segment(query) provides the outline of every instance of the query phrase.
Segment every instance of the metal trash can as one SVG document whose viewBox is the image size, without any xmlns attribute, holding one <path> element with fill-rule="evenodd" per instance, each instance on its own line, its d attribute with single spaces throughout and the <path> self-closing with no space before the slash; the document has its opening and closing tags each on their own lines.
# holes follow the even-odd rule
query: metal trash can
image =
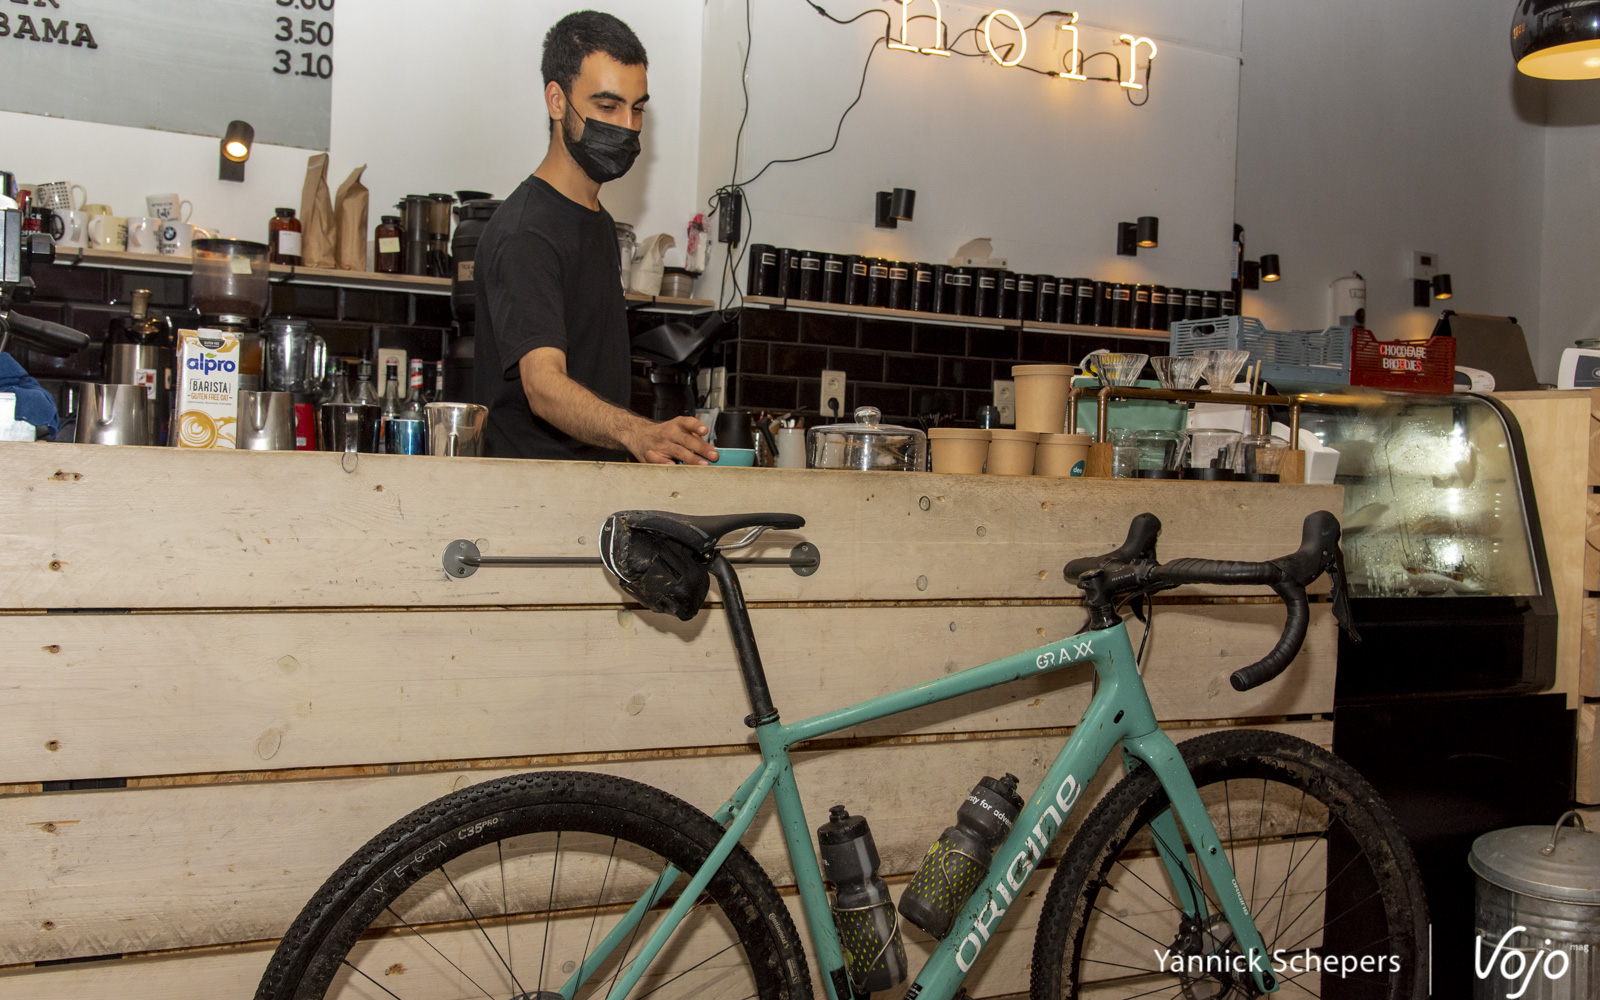
<svg viewBox="0 0 1600 1000">
<path fill-rule="evenodd" d="M 1589 832 L 1577 812 L 1568 812 L 1551 828 L 1528 826 L 1493 831 L 1474 840 L 1469 856 L 1469 865 L 1476 874 L 1474 966 L 1474 1000 L 1591 1000 L 1600 996 L 1600 834 Z M 1564 829 L 1569 820 L 1577 820 L 1577 830 Z"/>
</svg>

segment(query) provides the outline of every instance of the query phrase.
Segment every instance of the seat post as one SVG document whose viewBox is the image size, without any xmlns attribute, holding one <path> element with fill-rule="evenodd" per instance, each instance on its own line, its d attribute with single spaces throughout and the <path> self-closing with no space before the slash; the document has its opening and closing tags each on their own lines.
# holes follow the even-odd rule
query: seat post
<svg viewBox="0 0 1600 1000">
<path fill-rule="evenodd" d="M 728 623 L 739 661 L 741 672 L 753 710 L 745 721 L 752 728 L 776 721 L 779 714 L 773 705 L 749 617 L 748 611 L 736 573 L 726 558 L 719 552 L 707 567 L 718 582 Z"/>
</svg>

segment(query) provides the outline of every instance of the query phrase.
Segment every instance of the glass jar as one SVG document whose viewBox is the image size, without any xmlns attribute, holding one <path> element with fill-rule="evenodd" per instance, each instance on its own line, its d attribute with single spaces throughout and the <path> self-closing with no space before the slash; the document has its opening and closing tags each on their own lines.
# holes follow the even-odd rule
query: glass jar
<svg viewBox="0 0 1600 1000">
<path fill-rule="evenodd" d="M 374 266 L 377 273 L 402 274 L 404 265 L 403 242 L 404 231 L 399 216 L 387 215 L 381 217 L 380 225 L 375 229 L 375 249 Z"/>
<path fill-rule="evenodd" d="M 300 266 L 302 262 L 302 224 L 295 216 L 295 209 L 287 207 L 275 208 L 275 215 L 269 221 L 269 233 L 270 263 L 294 266 Z"/>
<path fill-rule="evenodd" d="M 879 424 L 881 413 L 876 407 L 858 407 L 853 414 L 855 422 L 817 426 L 806 432 L 809 467 L 824 469 L 849 469 L 867 471 L 926 471 L 927 436 L 918 429 Z"/>
<path fill-rule="evenodd" d="M 624 290 L 627 289 L 633 261 L 637 247 L 636 237 L 634 228 L 631 224 L 619 222 L 615 224 L 620 266 L 621 283 Z"/>
</svg>

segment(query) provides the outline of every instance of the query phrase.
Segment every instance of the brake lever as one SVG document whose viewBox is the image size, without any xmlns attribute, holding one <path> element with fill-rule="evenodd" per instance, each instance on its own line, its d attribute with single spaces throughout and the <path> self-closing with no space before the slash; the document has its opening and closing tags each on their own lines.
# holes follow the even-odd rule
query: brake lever
<svg viewBox="0 0 1600 1000">
<path fill-rule="evenodd" d="M 1337 623 L 1354 644 L 1362 642 L 1362 637 L 1354 625 L 1341 546 L 1335 544 L 1324 568 L 1329 575 L 1332 591 L 1332 609 Z"/>
</svg>

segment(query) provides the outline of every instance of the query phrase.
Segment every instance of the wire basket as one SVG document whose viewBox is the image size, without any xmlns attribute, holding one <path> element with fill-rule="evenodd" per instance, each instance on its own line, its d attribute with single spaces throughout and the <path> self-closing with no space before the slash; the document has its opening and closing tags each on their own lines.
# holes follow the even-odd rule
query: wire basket
<svg viewBox="0 0 1600 1000">
<path fill-rule="evenodd" d="M 1347 327 L 1331 327 L 1319 330 L 1271 331 L 1255 318 L 1235 316 L 1203 320 L 1181 321 L 1171 324 L 1171 353 L 1175 356 L 1187 356 L 1206 349 L 1248 350 L 1250 364 L 1260 363 L 1261 377 L 1283 392 L 1313 392 L 1350 384 L 1352 329 Z"/>
<path fill-rule="evenodd" d="M 1415 341 L 1378 341 L 1369 330 L 1358 328 L 1354 330 L 1350 384 L 1381 389 L 1436 394 L 1451 394 L 1454 390 L 1456 341 L 1453 336 L 1443 335 Z"/>
</svg>

